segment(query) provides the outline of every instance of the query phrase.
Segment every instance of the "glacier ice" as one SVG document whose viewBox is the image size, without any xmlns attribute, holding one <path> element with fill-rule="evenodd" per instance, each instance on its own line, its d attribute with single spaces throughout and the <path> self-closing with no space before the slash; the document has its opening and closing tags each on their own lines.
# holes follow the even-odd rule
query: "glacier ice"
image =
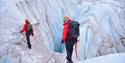
<svg viewBox="0 0 125 63">
<path fill-rule="evenodd" d="M 80 22 L 81 26 L 80 27 L 80 35 L 78 45 L 78 57 L 79 59 L 77 60 L 73 51 L 73 59 L 74 61 L 79 61 L 84 59 L 88 59 L 94 57 L 110 54 L 113 54 L 125 52 L 125 48 L 121 42 L 121 38 L 125 38 L 125 26 L 124 28 L 125 22 L 125 5 L 123 1 L 121 0 L 115 1 L 117 0 L 102 0 L 96 1 L 98 0 L 92 0 L 92 2 L 88 0 L 77 0 L 79 1 L 73 0 L 52 0 L 54 1 L 48 0 L 9 0 L 11 1 L 5 0 L 0 0 L 0 10 L 1 8 L 0 15 L 0 63 L 41 63 L 39 62 L 48 63 L 64 63 L 65 59 L 65 45 L 61 43 L 62 23 L 63 25 L 62 18 L 64 15 L 68 15 L 72 17 L 70 18 Z M 28 18 L 33 25 L 34 31 L 35 36 L 31 38 L 33 49 L 28 51 L 26 43 L 25 36 L 24 34 L 20 34 L 19 32 L 22 27 L 24 23 L 25 18 Z"/>
</svg>

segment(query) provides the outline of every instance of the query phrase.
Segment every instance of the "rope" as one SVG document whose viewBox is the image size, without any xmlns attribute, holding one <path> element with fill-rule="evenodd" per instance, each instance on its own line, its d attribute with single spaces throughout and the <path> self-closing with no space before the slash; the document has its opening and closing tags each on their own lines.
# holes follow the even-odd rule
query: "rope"
<svg viewBox="0 0 125 63">
<path fill-rule="evenodd" d="M 78 59 L 77 47 L 77 44 L 75 44 L 75 48 L 76 58 Z"/>
</svg>

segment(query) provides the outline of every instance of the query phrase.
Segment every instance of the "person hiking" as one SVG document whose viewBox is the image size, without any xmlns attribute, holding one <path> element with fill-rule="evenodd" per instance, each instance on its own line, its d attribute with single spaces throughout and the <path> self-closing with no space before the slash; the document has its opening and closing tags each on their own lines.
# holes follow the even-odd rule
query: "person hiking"
<svg viewBox="0 0 125 63">
<path fill-rule="evenodd" d="M 74 44 L 77 45 L 77 39 L 79 35 L 79 26 L 80 24 L 78 22 L 70 20 L 69 16 L 64 16 L 63 19 L 64 22 L 63 27 L 64 25 L 62 36 L 62 43 L 65 43 L 66 47 L 66 52 L 67 54 L 66 59 L 69 61 L 66 63 L 73 63 L 72 58 L 73 48 Z M 76 28 L 72 28 L 75 26 L 76 24 Z"/>
<path fill-rule="evenodd" d="M 31 33 L 33 37 L 33 30 L 32 26 L 27 18 L 26 20 L 25 18 L 25 23 L 22 30 L 19 32 L 22 33 L 25 31 L 26 33 L 26 37 L 28 48 L 31 49 L 30 37 Z"/>
</svg>

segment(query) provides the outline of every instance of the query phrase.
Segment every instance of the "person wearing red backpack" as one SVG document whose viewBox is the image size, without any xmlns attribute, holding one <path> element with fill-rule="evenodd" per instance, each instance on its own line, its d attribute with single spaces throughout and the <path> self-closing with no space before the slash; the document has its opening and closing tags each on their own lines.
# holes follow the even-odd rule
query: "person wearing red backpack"
<svg viewBox="0 0 125 63">
<path fill-rule="evenodd" d="M 67 54 L 66 59 L 69 61 L 66 63 L 73 63 L 72 59 L 73 47 L 75 43 L 76 45 L 77 41 L 77 37 L 78 36 L 74 37 L 76 34 L 71 31 L 75 31 L 74 30 L 76 31 L 76 29 L 72 30 L 74 29 L 70 27 L 74 27 L 69 24 L 75 23 L 71 21 L 73 20 L 70 20 L 69 16 L 64 16 L 63 20 L 64 22 L 63 27 L 64 25 L 63 29 L 62 38 L 62 43 L 65 43 L 66 47 L 66 52 Z M 77 30 L 78 32 L 80 31 L 78 30 Z"/>
<path fill-rule="evenodd" d="M 32 26 L 27 18 L 26 20 L 25 18 L 25 23 L 22 30 L 19 32 L 22 33 L 25 31 L 26 33 L 26 37 L 28 48 L 31 49 L 30 36 L 31 34 L 33 37 L 34 33 L 33 35 L 33 30 Z"/>
</svg>

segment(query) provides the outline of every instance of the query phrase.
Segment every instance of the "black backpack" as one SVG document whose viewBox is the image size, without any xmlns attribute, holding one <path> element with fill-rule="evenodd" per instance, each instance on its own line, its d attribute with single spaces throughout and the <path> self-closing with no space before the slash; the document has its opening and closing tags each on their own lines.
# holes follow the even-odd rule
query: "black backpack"
<svg viewBox="0 0 125 63">
<path fill-rule="evenodd" d="M 75 21 L 71 21 L 70 23 L 69 21 L 69 37 L 74 38 L 75 38 L 79 37 L 80 33 L 79 32 L 79 26 L 80 26 L 79 22 Z"/>
</svg>

